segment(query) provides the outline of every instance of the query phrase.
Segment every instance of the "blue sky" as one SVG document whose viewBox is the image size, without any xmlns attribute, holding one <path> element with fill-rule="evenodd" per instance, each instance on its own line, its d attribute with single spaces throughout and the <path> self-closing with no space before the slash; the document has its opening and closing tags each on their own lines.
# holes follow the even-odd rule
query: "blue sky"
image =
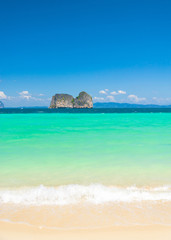
<svg viewBox="0 0 171 240">
<path fill-rule="evenodd" d="M 84 1 L 76 0 L 31 0 L 27 1 L 19 0 L 6 0 L 0 2 L 0 100 L 4 102 L 6 106 L 48 106 L 52 95 L 56 93 L 67 93 L 77 96 L 80 91 L 84 90 L 91 94 L 95 101 L 107 101 L 162 104 L 171 104 L 171 0 L 145 0 L 141 1 L 133 0 L 88 0 Z"/>
</svg>

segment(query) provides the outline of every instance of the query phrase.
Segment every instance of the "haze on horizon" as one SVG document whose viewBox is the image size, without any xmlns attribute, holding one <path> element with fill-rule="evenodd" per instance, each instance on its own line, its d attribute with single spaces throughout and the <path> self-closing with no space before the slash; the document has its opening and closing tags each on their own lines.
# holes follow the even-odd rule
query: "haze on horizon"
<svg viewBox="0 0 171 240">
<path fill-rule="evenodd" d="M 71 1 L 67 0 L 60 1 L 56 0 L 32 0 L 28 1 L 16 0 L 0 1 L 0 99 L 7 107 L 26 106 L 49 106 L 51 97 L 56 93 L 67 93 L 77 96 L 80 91 L 84 90 L 93 96 L 94 102 L 121 102 L 151 104 L 171 104 L 171 33 L 170 29 L 171 23 L 171 0 L 146 0 L 142 1 L 132 0 L 91 0 L 83 1 L 75 0 Z"/>
</svg>

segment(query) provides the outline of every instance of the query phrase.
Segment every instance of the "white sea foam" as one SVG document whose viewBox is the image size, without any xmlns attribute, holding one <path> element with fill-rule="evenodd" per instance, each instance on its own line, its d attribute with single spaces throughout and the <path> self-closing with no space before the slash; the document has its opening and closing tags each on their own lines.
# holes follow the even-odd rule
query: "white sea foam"
<svg viewBox="0 0 171 240">
<path fill-rule="evenodd" d="M 164 186 L 152 188 L 138 188 L 133 186 L 124 188 L 111 186 L 106 186 L 98 184 L 92 184 L 88 186 L 78 185 L 70 185 L 55 187 L 46 187 L 42 185 L 37 187 L 24 188 L 16 189 L 0 189 L 0 204 L 6 204 L 10 203 L 14 204 L 27 205 L 41 206 L 46 205 L 60 205 L 58 206 L 73 204 L 83 203 L 100 204 L 126 202 L 130 203 L 133 202 L 149 201 L 160 202 L 171 201 L 171 186 Z"/>
</svg>

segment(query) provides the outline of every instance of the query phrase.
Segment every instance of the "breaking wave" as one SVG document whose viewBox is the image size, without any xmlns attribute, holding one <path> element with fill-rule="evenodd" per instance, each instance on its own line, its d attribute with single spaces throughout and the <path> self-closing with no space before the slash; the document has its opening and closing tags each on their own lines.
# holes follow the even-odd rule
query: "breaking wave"
<svg viewBox="0 0 171 240">
<path fill-rule="evenodd" d="M 98 184 L 92 184 L 88 186 L 80 185 L 68 185 L 56 187 L 47 187 L 42 185 L 37 187 L 22 188 L 16 189 L 0 189 L 0 203 L 3 204 L 8 204 L 8 203 L 24 205 L 28 206 L 31 205 L 35 206 L 52 205 L 60 206 L 65 205 L 84 203 L 88 203 L 97 205 L 100 204 L 126 202 L 130 203 L 133 202 L 152 201 L 159 202 L 166 202 L 171 201 L 171 186 L 161 186 L 153 188 L 139 188 L 134 186 L 128 187 L 124 187 L 106 186 Z"/>
</svg>

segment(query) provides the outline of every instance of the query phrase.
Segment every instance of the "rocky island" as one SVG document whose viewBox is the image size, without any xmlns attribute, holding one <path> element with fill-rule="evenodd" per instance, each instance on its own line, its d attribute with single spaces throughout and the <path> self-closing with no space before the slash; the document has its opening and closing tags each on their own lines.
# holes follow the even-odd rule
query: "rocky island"
<svg viewBox="0 0 171 240">
<path fill-rule="evenodd" d="M 0 108 L 4 108 L 4 104 L 0 101 Z"/>
<path fill-rule="evenodd" d="M 55 94 L 52 98 L 51 103 L 49 108 L 93 108 L 93 104 L 92 97 L 88 94 L 85 92 L 80 92 L 78 96 L 79 97 L 74 98 L 72 95 L 66 94 Z"/>
</svg>

